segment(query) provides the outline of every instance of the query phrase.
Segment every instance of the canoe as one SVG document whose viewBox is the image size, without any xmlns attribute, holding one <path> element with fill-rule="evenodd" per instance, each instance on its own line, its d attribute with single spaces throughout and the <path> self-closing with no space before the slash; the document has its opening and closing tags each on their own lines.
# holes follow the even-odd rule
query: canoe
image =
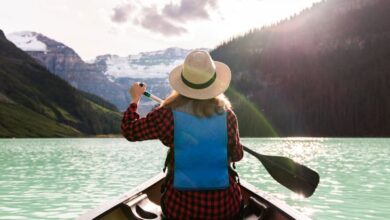
<svg viewBox="0 0 390 220">
<path fill-rule="evenodd" d="M 157 220 L 161 219 L 160 196 L 161 185 L 165 177 L 165 173 L 161 173 L 130 191 L 110 201 L 104 203 L 94 209 L 89 211 L 77 219 L 81 220 L 136 220 L 150 219 Z M 307 220 L 310 218 L 295 210 L 283 202 L 256 188 L 243 180 L 240 180 L 241 189 L 245 203 L 244 214 L 244 219 L 251 219 L 262 220 L 266 219 L 275 220 L 291 220 L 295 219 L 300 220 Z"/>
</svg>

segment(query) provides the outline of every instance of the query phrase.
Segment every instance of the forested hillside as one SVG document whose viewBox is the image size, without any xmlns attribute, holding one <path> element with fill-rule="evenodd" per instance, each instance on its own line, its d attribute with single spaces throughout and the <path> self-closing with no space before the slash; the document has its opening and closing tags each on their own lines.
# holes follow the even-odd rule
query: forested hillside
<svg viewBox="0 0 390 220">
<path fill-rule="evenodd" d="M 5 38 L 4 34 L 0 29 L 0 137 L 53 137 L 76 136 L 119 133 L 120 119 L 121 115 L 113 105 L 94 95 L 80 92 L 58 77 L 52 74 L 24 52 L 19 49 Z"/>
<path fill-rule="evenodd" d="M 241 134 L 245 136 L 269 136 L 269 132 L 260 131 L 266 120 L 279 136 L 390 136 L 390 0 L 328 0 L 317 4 L 298 15 L 274 25 L 251 31 L 243 36 L 231 40 L 222 44 L 211 53 L 214 59 L 227 63 L 233 71 L 232 87 L 243 97 L 254 105 L 259 112 L 250 111 L 241 105 L 237 98 L 230 91 L 229 95 L 233 100 L 240 122 Z M 266 118 L 260 123 L 251 119 L 258 118 L 260 113 Z"/>
</svg>

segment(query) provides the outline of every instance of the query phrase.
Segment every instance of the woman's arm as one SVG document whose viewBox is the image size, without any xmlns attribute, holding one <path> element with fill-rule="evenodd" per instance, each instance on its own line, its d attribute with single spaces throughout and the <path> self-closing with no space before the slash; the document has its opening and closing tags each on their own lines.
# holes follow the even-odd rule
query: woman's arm
<svg viewBox="0 0 390 220">
<path fill-rule="evenodd" d="M 142 95 L 146 90 L 146 84 L 135 83 L 129 88 L 129 92 L 132 98 L 132 102 L 126 111 L 123 116 L 121 127 L 122 134 L 127 140 L 132 141 L 140 141 L 145 140 L 156 139 L 161 138 L 163 130 L 165 130 L 166 125 L 162 124 L 162 118 L 166 113 L 166 109 L 158 108 L 149 113 L 145 118 L 141 118 L 137 112 L 137 107 Z"/>
<path fill-rule="evenodd" d="M 121 126 L 122 134 L 127 140 L 132 141 L 138 141 L 154 139 L 161 139 L 162 133 L 165 129 L 161 121 L 161 119 L 166 113 L 167 110 L 160 108 L 156 109 L 149 113 L 144 118 L 140 118 L 137 112 L 137 104 L 132 102 L 124 114 Z"/>
</svg>

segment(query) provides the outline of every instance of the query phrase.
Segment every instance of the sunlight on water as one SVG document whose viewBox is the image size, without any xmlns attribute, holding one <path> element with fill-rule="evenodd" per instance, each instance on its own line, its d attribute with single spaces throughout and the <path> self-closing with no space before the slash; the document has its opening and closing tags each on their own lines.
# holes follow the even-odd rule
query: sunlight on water
<svg viewBox="0 0 390 220">
<path fill-rule="evenodd" d="M 312 197 L 304 199 L 280 185 L 273 179 L 256 159 L 247 155 L 238 167 L 240 176 L 259 188 L 268 192 L 291 205 L 298 210 L 315 219 L 390 219 L 390 187 L 389 169 L 390 165 L 388 155 L 390 155 L 390 139 L 337 139 L 315 138 L 276 138 L 274 139 L 244 139 L 243 143 L 262 154 L 286 156 L 315 170 L 320 174 L 321 178 L 318 188 Z"/>
<path fill-rule="evenodd" d="M 123 139 L 0 139 L 0 219 L 74 219 L 84 212 L 109 199 L 129 190 L 153 176 L 162 170 L 166 149 L 163 145 L 156 141 L 137 143 L 131 143 Z M 321 180 L 317 190 L 311 198 L 305 198 L 293 193 L 273 180 L 258 160 L 248 154 L 236 165 L 241 177 L 259 188 L 285 202 L 314 219 L 390 219 L 390 159 L 390 139 L 349 139 L 315 138 L 265 138 L 263 139 L 242 139 L 243 144 L 262 154 L 286 156 L 312 168 L 320 174 Z"/>
</svg>

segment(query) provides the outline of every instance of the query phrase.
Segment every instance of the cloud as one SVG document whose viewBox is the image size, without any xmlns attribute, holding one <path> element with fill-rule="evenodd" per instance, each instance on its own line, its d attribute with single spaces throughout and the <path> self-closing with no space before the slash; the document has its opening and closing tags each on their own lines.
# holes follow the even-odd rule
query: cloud
<svg viewBox="0 0 390 220">
<path fill-rule="evenodd" d="M 217 0 L 181 0 L 181 3 L 178 5 L 172 4 L 172 3 L 165 6 L 162 11 L 164 15 L 183 23 L 187 21 L 199 19 L 208 19 L 209 17 L 209 8 L 214 9 L 216 8 L 217 4 Z"/>
<path fill-rule="evenodd" d="M 126 23 L 129 18 L 130 13 L 134 11 L 134 7 L 130 4 L 122 4 L 124 5 L 120 5 L 114 8 L 113 11 L 114 14 L 111 16 L 111 20 L 116 23 Z"/>
<path fill-rule="evenodd" d="M 186 33 L 187 29 L 182 26 L 185 23 L 196 20 L 204 20 L 209 19 L 209 12 L 217 8 L 217 0 L 181 0 L 179 4 L 170 3 L 162 6 L 160 11 L 156 5 L 149 7 L 141 6 L 137 8 L 136 6 L 129 3 L 120 5 L 114 8 L 111 20 L 116 23 L 126 23 L 129 19 L 131 20 L 134 25 L 140 26 L 150 31 L 167 36 L 180 35 Z M 130 18 L 130 14 L 134 14 L 134 19 L 130 19 Z"/>
<path fill-rule="evenodd" d="M 166 36 L 179 35 L 180 35 L 187 32 L 185 28 L 175 25 L 171 22 L 165 17 L 158 13 L 157 9 L 155 7 L 151 8 L 145 8 L 143 11 L 144 16 L 143 19 L 139 20 L 138 23 L 144 28 L 154 32 L 160 33 Z"/>
</svg>

